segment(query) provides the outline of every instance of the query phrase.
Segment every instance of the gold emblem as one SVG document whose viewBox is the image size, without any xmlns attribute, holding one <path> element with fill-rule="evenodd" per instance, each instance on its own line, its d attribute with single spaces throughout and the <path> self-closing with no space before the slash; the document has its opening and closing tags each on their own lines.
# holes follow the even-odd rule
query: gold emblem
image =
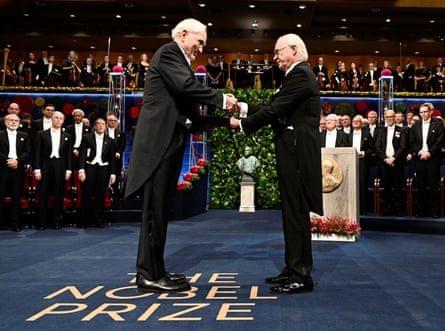
<svg viewBox="0 0 445 331">
<path fill-rule="evenodd" d="M 343 175 L 342 170 L 338 163 L 334 160 L 330 158 L 324 158 L 322 161 L 322 187 L 323 193 L 329 193 L 333 191 L 338 188 L 341 184 L 343 179 Z"/>
</svg>

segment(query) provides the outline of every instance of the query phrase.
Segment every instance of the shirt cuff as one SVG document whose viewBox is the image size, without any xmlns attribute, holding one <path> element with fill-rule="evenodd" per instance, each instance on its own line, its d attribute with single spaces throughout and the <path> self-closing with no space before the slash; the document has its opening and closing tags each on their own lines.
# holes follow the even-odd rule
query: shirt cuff
<svg viewBox="0 0 445 331">
<path fill-rule="evenodd" d="M 248 113 L 248 104 L 243 102 L 240 102 L 241 106 L 240 114 L 240 118 L 246 118 Z"/>
<path fill-rule="evenodd" d="M 242 122 L 240 119 L 239 124 L 239 128 L 242 133 L 244 133 L 244 131 L 242 126 Z"/>
</svg>

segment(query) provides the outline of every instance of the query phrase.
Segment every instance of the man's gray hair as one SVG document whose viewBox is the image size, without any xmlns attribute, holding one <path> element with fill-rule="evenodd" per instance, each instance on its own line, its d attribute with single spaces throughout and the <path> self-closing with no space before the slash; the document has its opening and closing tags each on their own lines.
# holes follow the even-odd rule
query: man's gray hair
<svg viewBox="0 0 445 331">
<path fill-rule="evenodd" d="M 287 43 L 287 45 L 292 46 L 296 46 L 296 50 L 297 54 L 303 61 L 307 61 L 309 56 L 308 57 L 308 52 L 305 44 L 301 37 L 296 34 L 286 34 L 279 38 L 283 38 Z"/>
<path fill-rule="evenodd" d="M 172 35 L 172 39 L 175 39 L 185 30 L 189 32 L 194 33 L 205 31 L 206 31 L 207 27 L 204 24 L 197 20 L 193 18 L 187 18 L 178 23 L 172 30 L 171 37 Z"/>
<path fill-rule="evenodd" d="M 80 113 L 82 116 L 83 117 L 85 116 L 84 111 L 81 109 L 77 108 L 72 111 L 72 115 L 74 115 L 76 113 Z"/>
</svg>

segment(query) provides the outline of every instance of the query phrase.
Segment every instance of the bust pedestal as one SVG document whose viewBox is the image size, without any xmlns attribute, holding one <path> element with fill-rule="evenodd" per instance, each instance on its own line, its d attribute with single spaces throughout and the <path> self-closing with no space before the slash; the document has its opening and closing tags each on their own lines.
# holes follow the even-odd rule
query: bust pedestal
<svg viewBox="0 0 445 331">
<path fill-rule="evenodd" d="M 242 181 L 240 185 L 241 185 L 241 198 L 239 212 L 255 212 L 255 206 L 254 202 L 255 198 L 255 182 L 251 181 L 252 182 L 246 182 Z"/>
</svg>

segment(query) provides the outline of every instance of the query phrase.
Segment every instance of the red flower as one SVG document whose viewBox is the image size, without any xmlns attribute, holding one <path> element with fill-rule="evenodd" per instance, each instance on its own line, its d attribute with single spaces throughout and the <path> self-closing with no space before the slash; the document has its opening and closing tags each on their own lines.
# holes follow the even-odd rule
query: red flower
<svg viewBox="0 0 445 331">
<path fill-rule="evenodd" d="M 62 110 L 65 115 L 71 115 L 74 109 L 74 105 L 72 104 L 66 104 L 64 105 Z"/>
<path fill-rule="evenodd" d="M 358 237 L 360 234 L 361 229 L 358 223 L 350 219 L 343 217 L 336 216 L 322 217 L 319 216 L 315 217 L 311 217 L 311 232 L 321 234 L 336 234 L 340 235 Z"/>
<path fill-rule="evenodd" d="M 138 107 L 131 107 L 128 112 L 130 118 L 135 119 L 139 117 L 139 115 L 140 111 Z"/>
<path fill-rule="evenodd" d="M 33 110 L 34 106 L 34 103 L 31 97 L 27 96 L 16 96 L 13 101 L 15 103 L 19 104 L 21 112 L 25 113 L 29 113 Z"/>
<path fill-rule="evenodd" d="M 184 174 L 183 177 L 185 181 L 196 181 L 200 179 L 199 174 L 197 173 L 188 172 Z"/>
<path fill-rule="evenodd" d="M 177 184 L 177 190 L 188 190 L 192 189 L 192 183 L 189 181 L 185 181 L 185 180 L 183 181 L 179 181 Z"/>
<path fill-rule="evenodd" d="M 355 106 L 357 110 L 357 111 L 362 113 L 366 111 L 368 107 L 366 101 L 362 100 L 356 102 Z"/>
</svg>

